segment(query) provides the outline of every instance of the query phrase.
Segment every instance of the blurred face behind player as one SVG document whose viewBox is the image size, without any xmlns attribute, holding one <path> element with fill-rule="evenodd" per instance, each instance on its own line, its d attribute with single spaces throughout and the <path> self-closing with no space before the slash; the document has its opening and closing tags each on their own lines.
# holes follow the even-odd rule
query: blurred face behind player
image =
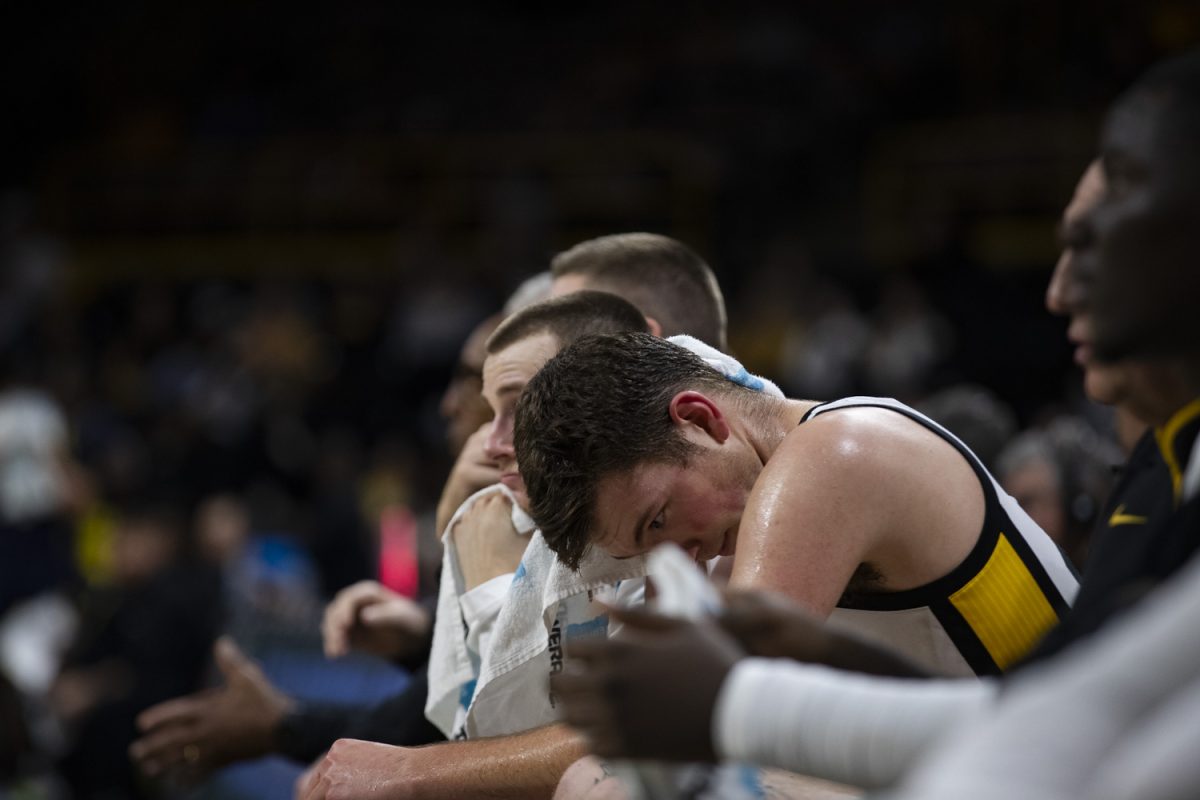
<svg viewBox="0 0 1200 800">
<path fill-rule="evenodd" d="M 485 445 L 485 453 L 500 469 L 500 481 L 516 495 L 519 504 L 528 509 L 528 502 L 524 484 L 519 473 L 513 445 L 513 423 L 516 403 L 526 384 L 559 349 L 559 343 L 552 333 L 543 332 L 515 342 L 502 350 L 488 355 L 483 366 L 483 395 L 494 414 Z"/>
<path fill-rule="evenodd" d="M 1087 169 L 1077 185 L 1074 195 L 1062 215 L 1060 234 L 1062 241 L 1062 250 L 1046 293 L 1045 305 L 1051 313 L 1069 317 L 1068 339 L 1075 346 L 1074 359 L 1084 373 L 1084 389 L 1089 397 L 1099 403 L 1113 405 L 1123 402 L 1129 385 L 1134 378 L 1135 369 L 1131 364 L 1098 362 L 1094 357 L 1091 341 L 1092 335 L 1092 322 L 1089 314 L 1076 303 L 1073 288 L 1076 252 L 1086 234 L 1080 225 L 1080 220 L 1100 202 L 1105 188 L 1103 171 L 1099 161 L 1094 161 Z"/>
<path fill-rule="evenodd" d="M 1107 359 L 1185 356 L 1195 365 L 1198 350 L 1195 302 L 1200 293 L 1200 123 L 1200 50 L 1195 50 L 1160 68 L 1125 96 L 1108 114 L 1101 139 L 1101 155 L 1106 186 L 1102 201 L 1085 216 L 1082 222 L 1090 248 L 1080 253 L 1077 268 L 1084 298 L 1093 321 L 1093 342 L 1098 356 Z"/>
</svg>

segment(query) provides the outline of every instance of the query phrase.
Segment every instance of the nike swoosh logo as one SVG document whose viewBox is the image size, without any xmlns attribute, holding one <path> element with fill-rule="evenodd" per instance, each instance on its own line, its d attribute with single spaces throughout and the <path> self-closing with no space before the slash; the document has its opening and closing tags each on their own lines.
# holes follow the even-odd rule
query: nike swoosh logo
<svg viewBox="0 0 1200 800">
<path fill-rule="evenodd" d="M 1125 505 L 1121 503 L 1113 512 L 1109 519 L 1108 523 L 1109 527 L 1115 527 L 1123 525 L 1135 525 L 1147 523 L 1147 517 L 1125 513 Z"/>
</svg>

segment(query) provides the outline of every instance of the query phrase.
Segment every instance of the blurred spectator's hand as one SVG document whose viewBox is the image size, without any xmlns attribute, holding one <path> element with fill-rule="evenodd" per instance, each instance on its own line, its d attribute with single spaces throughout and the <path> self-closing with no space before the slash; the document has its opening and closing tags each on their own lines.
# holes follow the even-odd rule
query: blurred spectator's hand
<svg viewBox="0 0 1200 800">
<path fill-rule="evenodd" d="M 519 564 L 529 540 L 529 536 L 520 534 L 514 526 L 512 519 L 512 503 L 504 494 L 496 493 L 477 500 L 463 517 L 457 521 L 453 534 L 453 544 L 456 549 L 459 565 L 468 591 L 498 576 L 514 572 Z"/>
<path fill-rule="evenodd" d="M 130 746 L 130 755 L 144 773 L 152 777 L 171 772 L 193 779 L 232 762 L 263 756 L 273 751 L 277 727 L 294 705 L 293 701 L 271 684 L 257 664 L 245 656 L 229 638 L 222 637 L 215 646 L 216 662 L 225 679 L 225 686 L 172 700 L 151 707 L 138 716 L 137 725 L 143 736 Z"/>
<path fill-rule="evenodd" d="M 108 659 L 100 663 L 86 667 L 73 667 L 65 669 L 58 675 L 51 687 L 49 698 L 55 714 L 63 721 L 73 723 L 88 715 L 99 705 L 121 697 L 127 694 L 135 679 L 127 664 L 115 659 Z"/>
<path fill-rule="evenodd" d="M 390 800 L 411 796 L 412 788 L 406 785 L 406 761 L 421 751 L 351 739 L 341 739 L 334 743 L 326 755 L 300 777 L 296 785 L 295 800 L 332 800 L 336 798 L 354 798 L 358 800 Z"/>
<path fill-rule="evenodd" d="M 353 648 L 390 660 L 399 661 L 413 654 L 414 649 L 426 645 L 432 622 L 429 613 L 420 605 L 374 581 L 360 581 L 338 593 L 326 608 L 322 625 L 325 654 L 329 659 L 344 656 Z"/>
<path fill-rule="evenodd" d="M 487 422 L 468 438 L 457 459 L 445 486 L 437 508 L 436 520 L 438 536 L 441 536 L 453 515 L 467 498 L 482 488 L 500 481 L 500 468 L 485 454 L 485 445 L 492 422 Z"/>
</svg>

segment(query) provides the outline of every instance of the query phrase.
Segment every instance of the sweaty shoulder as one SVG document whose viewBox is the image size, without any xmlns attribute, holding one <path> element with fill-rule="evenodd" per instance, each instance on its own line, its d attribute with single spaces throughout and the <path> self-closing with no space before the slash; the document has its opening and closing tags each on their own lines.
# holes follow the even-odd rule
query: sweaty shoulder
<svg viewBox="0 0 1200 800">
<path fill-rule="evenodd" d="M 767 468 L 813 469 L 822 474 L 849 469 L 853 474 L 862 475 L 866 471 L 890 468 L 913 456 L 914 452 L 944 443 L 937 435 L 899 413 L 888 409 L 873 407 L 856 407 L 835 410 L 818 415 L 799 425 L 789 432 L 768 462 Z"/>
<path fill-rule="evenodd" d="M 855 540 L 862 559 L 876 567 L 891 591 L 920 585 L 952 568 L 972 549 L 982 527 L 986 504 L 979 481 L 966 457 L 938 434 L 900 412 L 880 407 L 850 407 L 819 414 L 790 431 L 768 462 L 754 492 L 767 508 L 788 508 L 787 496 L 796 496 L 809 514 L 817 512 L 841 529 L 839 535 Z"/>
</svg>

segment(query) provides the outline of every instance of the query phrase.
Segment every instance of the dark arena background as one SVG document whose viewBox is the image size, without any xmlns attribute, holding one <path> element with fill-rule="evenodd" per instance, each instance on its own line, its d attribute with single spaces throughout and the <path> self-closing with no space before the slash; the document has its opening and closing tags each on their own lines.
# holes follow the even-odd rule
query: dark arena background
<svg viewBox="0 0 1200 800">
<path fill-rule="evenodd" d="M 919 406 L 955 389 L 989 393 L 1007 436 L 1069 414 L 1101 438 L 1116 438 L 1110 412 L 1085 400 L 1063 321 L 1044 309 L 1045 287 L 1058 254 L 1057 219 L 1095 150 L 1102 112 L 1151 62 L 1200 42 L 1200 4 L 1183 0 L 1093 2 L 561 3 L 417 3 L 7 3 L 0 13 L 0 511 L 0 797 L 289 797 L 300 765 L 275 757 L 228 768 L 190 787 L 127 775 L 135 712 L 219 678 L 209 658 L 213 636 L 225 630 L 291 695 L 339 703 L 385 697 L 408 676 L 366 656 L 330 662 L 320 656 L 319 611 L 337 589 L 387 571 L 409 591 L 431 592 L 439 556 L 429 520 L 452 460 L 440 407 L 464 339 L 525 278 L 547 268 L 552 254 L 598 234 L 649 230 L 682 239 L 710 262 L 727 296 L 731 350 L 794 397 L 888 394 Z M 13 430 L 28 434 L 37 503 L 11 505 Z"/>
</svg>

